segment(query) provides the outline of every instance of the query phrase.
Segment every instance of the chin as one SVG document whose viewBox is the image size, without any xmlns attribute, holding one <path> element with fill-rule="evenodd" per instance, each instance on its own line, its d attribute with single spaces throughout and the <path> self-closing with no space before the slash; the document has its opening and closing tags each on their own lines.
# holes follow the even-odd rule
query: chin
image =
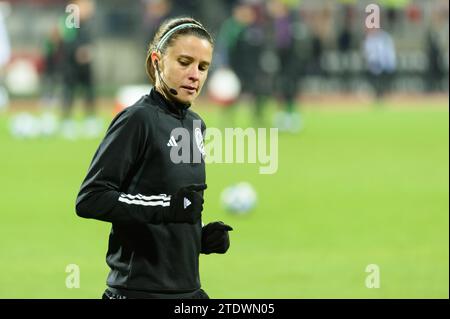
<svg viewBox="0 0 450 319">
<path fill-rule="evenodd" d="M 179 96 L 178 99 L 181 103 L 192 103 L 196 98 L 196 96 Z"/>
<path fill-rule="evenodd" d="M 173 100 L 178 103 L 185 104 L 190 104 L 193 102 L 191 101 L 183 98 L 177 97 L 173 97 Z"/>
</svg>

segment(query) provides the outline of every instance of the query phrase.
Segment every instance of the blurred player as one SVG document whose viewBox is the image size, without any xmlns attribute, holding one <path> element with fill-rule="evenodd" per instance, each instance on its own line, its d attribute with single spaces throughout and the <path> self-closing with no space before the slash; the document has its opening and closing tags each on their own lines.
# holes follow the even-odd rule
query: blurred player
<svg viewBox="0 0 450 319">
<path fill-rule="evenodd" d="M 62 67 L 63 89 L 63 115 L 62 132 L 63 136 L 69 139 L 74 139 L 78 137 L 79 133 L 76 127 L 76 123 L 71 117 L 76 91 L 79 89 L 83 90 L 85 107 L 86 117 L 82 131 L 85 136 L 90 137 L 97 137 L 102 131 L 101 121 L 95 117 L 95 99 L 92 67 L 93 53 L 89 21 L 94 14 L 95 6 L 94 2 L 90 0 L 78 0 L 73 3 L 78 6 L 80 15 L 80 28 L 65 25 L 63 36 L 63 59 Z"/>
<path fill-rule="evenodd" d="M 393 38 L 385 31 L 378 28 L 374 28 L 372 29 L 367 29 L 366 37 L 363 44 L 363 51 L 367 66 L 369 77 L 375 91 L 376 102 L 379 104 L 385 96 L 386 91 L 390 89 L 392 77 L 396 69 L 396 53 Z"/>
<path fill-rule="evenodd" d="M 445 68 L 442 62 L 443 61 L 442 50 L 439 41 L 437 32 L 431 29 L 426 33 L 426 52 L 428 60 L 428 67 L 425 75 L 426 91 L 430 93 L 442 90 L 441 86 L 442 80 L 445 74 Z"/>
<path fill-rule="evenodd" d="M 285 3 L 279 0 L 273 0 L 268 2 L 268 11 L 272 17 L 273 38 L 274 46 L 278 59 L 279 66 L 275 82 L 276 90 L 280 95 L 282 103 L 282 111 L 278 112 L 275 117 L 275 125 L 281 131 L 288 131 L 294 133 L 299 131 L 302 127 L 300 113 L 296 112 L 296 101 L 297 91 L 300 69 L 300 63 L 299 58 L 296 54 L 294 31 L 294 22 L 288 7 Z"/>
<path fill-rule="evenodd" d="M 235 72 L 241 83 L 241 92 L 245 94 L 250 94 L 254 105 L 254 116 L 256 123 L 263 121 L 263 109 L 270 92 L 271 83 L 268 74 L 264 72 L 263 63 L 263 55 L 268 44 L 266 31 L 261 14 L 261 7 L 244 0 L 237 3 L 233 10 L 232 16 L 223 23 L 220 29 L 218 39 L 218 47 L 220 59 L 220 66 L 228 67 Z M 233 111 L 234 107 L 231 104 L 227 110 Z"/>
<path fill-rule="evenodd" d="M 61 82 L 61 65 L 63 56 L 62 37 L 60 29 L 58 25 L 55 25 L 51 30 L 49 36 L 45 39 L 43 51 L 45 63 L 43 75 L 43 99 L 42 104 L 47 108 L 56 104 L 56 92 Z"/>
</svg>

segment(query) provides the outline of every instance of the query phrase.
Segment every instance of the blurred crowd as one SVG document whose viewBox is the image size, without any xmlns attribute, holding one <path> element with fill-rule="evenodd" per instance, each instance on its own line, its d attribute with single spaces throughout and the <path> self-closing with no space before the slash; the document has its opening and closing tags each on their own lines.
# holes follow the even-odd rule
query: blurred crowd
<svg viewBox="0 0 450 319">
<path fill-rule="evenodd" d="M 115 69 L 128 70 L 137 74 L 135 81 L 146 82 L 142 68 L 143 64 L 132 59 L 105 64 L 110 55 L 117 60 L 120 53 L 105 49 L 101 55 L 95 52 L 97 44 L 110 40 L 134 42 L 138 52 L 134 57 L 144 57 L 147 45 L 160 22 L 173 16 L 188 15 L 197 18 L 212 30 L 215 37 L 215 51 L 213 72 L 219 69 L 231 69 L 239 79 L 242 96 L 249 96 L 253 102 L 256 121 L 262 120 L 267 100 L 275 98 L 281 106 L 274 122 L 282 130 L 298 132 L 302 127 L 298 98 L 304 91 L 320 94 L 329 92 L 352 93 L 363 91 L 371 92 L 376 102 L 381 104 L 385 95 L 391 91 L 448 92 L 448 61 L 449 57 L 448 36 L 448 1 L 379 1 L 379 26 L 375 27 L 367 20 L 377 13 L 365 10 L 373 1 L 221 0 L 187 0 L 93 1 L 89 0 L 65 1 L 28 1 L 42 9 L 57 8 L 54 23 L 47 23 L 41 36 L 43 65 L 42 69 L 44 98 L 49 102 L 55 95 L 54 89 L 60 84 L 64 118 L 69 118 L 75 94 L 79 90 L 83 92 L 88 117 L 94 114 L 95 96 L 94 78 L 100 83 L 108 82 L 125 85 L 121 80 L 123 72 L 117 71 L 117 76 L 108 76 Z M 70 3 L 78 4 L 81 15 L 82 28 L 67 28 L 68 13 L 63 10 Z M 21 12 L 26 4 L 10 1 L 13 11 Z M 96 128 L 95 121 L 88 122 L 86 130 L 95 135 Z M 8 47 L 2 44 L 0 52 L 0 68 Z M 9 35 L 20 39 L 20 29 Z M 2 19 L 0 14 L 0 40 L 2 40 Z M 69 120 L 66 124 L 68 133 L 72 124 Z M 94 77 L 93 69 L 101 73 Z M 93 56 L 103 56 L 96 60 Z"/>
<path fill-rule="evenodd" d="M 197 12 L 202 20 L 215 28 L 216 42 L 214 68 L 226 67 L 234 71 L 240 80 L 242 92 L 253 97 L 256 121 L 262 120 L 264 107 L 268 99 L 276 98 L 282 109 L 276 116 L 274 124 L 282 130 L 297 132 L 303 127 L 297 97 L 304 91 L 322 93 L 333 91 L 348 93 L 363 90 L 371 92 L 377 105 L 382 104 L 384 96 L 392 90 L 409 89 L 421 92 L 439 92 L 448 91 L 448 1 L 404 1 L 398 6 L 381 2 L 377 26 L 367 22 L 372 12 L 366 10 L 371 1 L 330 1 L 240 0 L 235 1 L 222 1 L 218 6 L 224 14 L 221 20 L 202 9 L 203 1 L 188 1 L 192 7 L 182 12 L 182 6 L 176 1 L 147 1 L 146 29 L 144 34 L 151 34 L 155 24 L 170 16 L 184 13 Z"/>
</svg>

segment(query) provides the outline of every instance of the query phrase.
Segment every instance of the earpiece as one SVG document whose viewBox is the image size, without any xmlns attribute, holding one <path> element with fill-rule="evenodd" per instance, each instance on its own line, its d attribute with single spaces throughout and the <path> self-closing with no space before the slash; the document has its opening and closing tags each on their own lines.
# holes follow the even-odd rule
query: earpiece
<svg viewBox="0 0 450 319">
<path fill-rule="evenodd" d="M 179 93 L 174 89 L 169 87 L 164 80 L 160 72 L 158 64 L 158 60 L 156 59 L 154 63 L 156 69 L 163 85 L 165 86 L 172 95 L 176 95 Z"/>
</svg>

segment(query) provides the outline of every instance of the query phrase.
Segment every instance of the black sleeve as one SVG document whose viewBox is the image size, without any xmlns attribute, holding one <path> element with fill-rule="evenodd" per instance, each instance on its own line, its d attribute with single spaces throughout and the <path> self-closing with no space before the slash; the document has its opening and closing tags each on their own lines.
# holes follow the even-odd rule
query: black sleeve
<svg viewBox="0 0 450 319">
<path fill-rule="evenodd" d="M 149 115 L 141 109 L 126 110 L 114 119 L 95 154 L 76 200 L 76 210 L 78 217 L 91 218 L 109 222 L 134 223 L 161 223 L 163 219 L 163 210 L 170 205 L 170 197 L 163 194 L 157 195 L 129 195 L 121 192 L 124 182 L 129 179 L 133 167 L 139 161 L 148 145 L 147 141 L 150 137 L 152 123 Z"/>
</svg>

